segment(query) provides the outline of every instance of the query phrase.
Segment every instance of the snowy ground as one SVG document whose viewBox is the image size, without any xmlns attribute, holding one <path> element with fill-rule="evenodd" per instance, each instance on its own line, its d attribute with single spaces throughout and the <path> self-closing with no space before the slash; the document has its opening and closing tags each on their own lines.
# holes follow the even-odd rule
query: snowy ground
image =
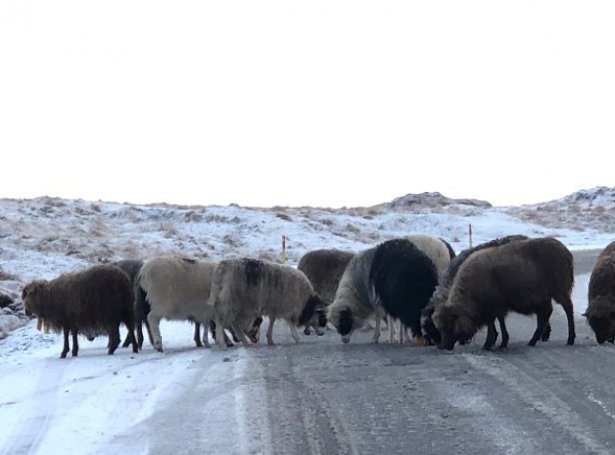
<svg viewBox="0 0 615 455">
<path fill-rule="evenodd" d="M 357 433 L 361 418 L 348 410 L 328 409 L 344 389 L 344 382 L 333 371 L 322 377 L 327 386 L 316 403 L 309 403 L 311 391 L 318 389 L 318 362 L 336 361 L 350 375 L 368 373 L 381 387 L 392 387 L 387 376 L 368 370 L 363 355 L 377 363 L 380 357 L 367 342 L 368 334 L 360 335 L 345 352 L 334 333 L 320 339 L 308 338 L 299 346 L 292 345 L 284 327 L 276 329 L 283 346 L 269 349 L 264 345 L 253 349 L 211 350 L 193 348 L 191 324 L 163 321 L 164 354 L 154 352 L 148 344 L 138 355 L 120 348 L 114 356 L 106 356 L 106 339 L 81 340 L 79 358 L 59 359 L 62 337 L 37 331 L 33 320 L 0 342 L 0 454 L 108 453 L 117 450 L 139 453 L 191 453 L 196 446 L 203 453 L 329 453 L 332 447 L 341 453 L 369 453 L 365 435 Z M 573 250 L 601 248 L 614 239 L 612 233 L 546 228 L 519 220 L 498 209 L 482 210 L 461 206 L 447 213 L 335 213 L 322 209 L 278 209 L 270 211 L 235 207 L 172 208 L 40 199 L 33 201 L 0 201 L 0 248 L 2 272 L 14 276 L 4 283 L 17 294 L 19 284 L 35 278 L 46 278 L 102 260 L 147 257 L 170 250 L 197 257 L 217 258 L 236 255 L 278 258 L 282 234 L 288 237 L 289 263 L 294 264 L 305 251 L 328 246 L 357 251 L 387 238 L 419 231 L 447 238 L 458 251 L 467 246 L 467 225 L 472 223 L 475 244 L 507 234 L 555 235 Z M 306 435 L 316 432 L 325 439 L 316 443 L 306 436 L 303 449 L 279 447 L 280 440 L 293 444 L 293 428 L 276 433 L 277 417 L 270 409 L 305 409 L 299 414 L 279 414 L 289 419 L 298 418 Z M 493 412 L 493 423 L 489 417 L 492 404 L 450 395 L 445 405 L 473 415 L 484 411 L 483 424 L 505 424 L 510 417 Z M 492 448 L 485 441 L 485 453 L 526 453 L 530 443 L 508 441 L 505 434 L 517 435 L 517 429 L 502 428 L 503 435 Z M 615 425 L 615 402 L 590 390 L 586 405 Z M 584 309 L 591 265 L 586 264 L 576 277 L 573 299 L 578 316 Z M 364 403 L 385 427 L 387 415 L 406 405 L 391 391 L 392 402 Z M 398 350 L 380 353 L 396 366 L 396 372 L 411 381 L 414 370 L 403 367 L 415 351 Z M 606 443 L 580 437 L 569 443 L 575 450 L 558 447 L 563 454 L 580 450 L 612 454 Z M 474 355 L 477 345 L 454 359 L 480 371 L 492 373 L 491 364 Z M 613 350 L 609 347 L 596 352 L 588 330 L 581 326 L 580 349 L 603 356 Z M 416 362 L 427 361 L 439 379 L 447 377 L 434 349 Z M 537 350 L 528 352 L 513 328 L 511 332 L 512 354 L 531 357 Z M 549 420 L 558 407 L 533 409 Z M 576 346 L 557 354 L 562 358 L 575 352 Z M 562 346 L 563 334 L 548 345 Z M 286 394 L 275 402 L 267 401 L 278 392 Z M 534 324 L 523 318 L 519 331 Z M 574 419 L 562 431 L 574 431 Z M 399 441 L 398 453 L 409 453 Z M 310 372 L 302 376 L 303 361 Z M 463 446 L 463 438 L 453 443 Z M 298 390 L 287 390 L 289 383 Z M 576 325 L 584 326 L 580 316 Z"/>
</svg>

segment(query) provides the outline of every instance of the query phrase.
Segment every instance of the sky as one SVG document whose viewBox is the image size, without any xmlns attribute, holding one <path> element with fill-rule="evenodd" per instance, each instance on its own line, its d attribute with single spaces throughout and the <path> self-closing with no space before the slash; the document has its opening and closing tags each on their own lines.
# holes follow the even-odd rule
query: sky
<svg viewBox="0 0 615 455">
<path fill-rule="evenodd" d="M 612 1 L 341 1 L 182 1 L 0 0 L 0 197 L 29 198 L 43 195 L 136 203 L 162 202 L 206 205 L 235 203 L 248 206 L 301 205 L 334 207 L 374 205 L 411 192 L 438 191 L 448 196 L 484 199 L 500 206 L 547 201 L 586 188 L 615 185 L 612 168 L 615 160 L 615 5 Z"/>
</svg>

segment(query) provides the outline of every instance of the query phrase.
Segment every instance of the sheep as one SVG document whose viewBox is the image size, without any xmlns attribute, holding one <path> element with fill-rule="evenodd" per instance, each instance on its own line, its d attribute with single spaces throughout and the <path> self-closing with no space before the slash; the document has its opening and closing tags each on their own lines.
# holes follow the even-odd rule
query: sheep
<svg viewBox="0 0 615 455">
<path fill-rule="evenodd" d="M 216 263 L 208 261 L 201 261 L 175 256 L 162 256 L 148 260 L 144 263 L 137 277 L 135 284 L 135 313 L 137 321 L 146 321 L 149 326 L 150 340 L 153 347 L 160 352 L 163 352 L 162 338 L 160 332 L 160 319 L 165 318 L 171 320 L 188 320 L 200 323 L 208 327 L 211 315 L 207 304 L 211 287 L 211 278 Z M 206 347 L 210 347 L 206 330 L 202 340 Z M 199 333 L 195 332 L 195 343 Z M 142 334 L 138 341 L 142 345 Z"/>
<path fill-rule="evenodd" d="M 443 239 L 420 234 L 405 236 L 409 240 L 421 251 L 427 255 L 435 265 L 438 275 L 438 282 L 446 271 L 451 260 L 455 257 L 455 253 L 450 244 Z M 395 337 L 395 328 L 391 317 L 389 315 L 388 325 L 390 342 L 393 342 Z M 407 329 L 404 325 L 400 323 L 400 336 L 399 340 L 401 344 L 408 338 Z"/>
<path fill-rule="evenodd" d="M 320 249 L 309 252 L 302 256 L 298 264 L 297 269 L 303 272 L 309 279 L 315 291 L 323 300 L 327 306 L 332 302 L 340 280 L 349 261 L 354 257 L 355 253 L 336 249 Z M 310 327 L 306 327 L 303 334 L 310 335 Z M 320 335 L 318 327 L 314 327 L 316 333 Z"/>
<path fill-rule="evenodd" d="M 356 255 L 349 263 L 342 277 L 333 302 L 329 307 L 328 318 L 341 336 L 344 343 L 348 343 L 353 332 L 364 324 L 365 320 L 375 313 L 377 317 L 373 340 L 374 344 L 378 342 L 381 314 L 387 314 L 398 319 L 410 327 L 418 345 L 422 345 L 423 340 L 420 325 L 420 312 L 429 299 L 437 283 L 437 271 L 433 261 L 406 238 L 389 240 Z"/>
<path fill-rule="evenodd" d="M 433 321 L 442 338 L 439 348 L 453 349 L 455 342 L 470 339 L 482 325 L 487 325 L 488 329 L 487 337 L 483 348 L 489 350 L 495 343 L 497 334 L 494 323 L 496 318 L 503 317 L 511 310 L 524 314 L 536 314 L 538 322 L 536 330 L 528 344 L 533 347 L 543 333 L 552 311 L 551 299 L 555 299 L 565 310 L 568 322 L 568 345 L 574 344 L 575 332 L 572 301 L 570 296 L 574 281 L 572 253 L 560 242 L 552 237 L 514 241 L 496 248 L 488 248 L 473 254 L 461 266 L 455 277 L 446 303 L 437 306 L 433 314 Z"/>
<path fill-rule="evenodd" d="M 588 306 L 586 312 L 582 315 L 587 318 L 588 323 L 594 332 L 598 343 L 602 344 L 606 341 L 613 343 L 615 340 L 615 241 L 609 244 L 600 254 L 591 274 L 588 289 Z"/>
<path fill-rule="evenodd" d="M 69 333 L 72 334 L 72 356 L 78 356 L 77 334 L 81 330 L 92 332 L 104 332 L 109 334 L 108 354 L 112 355 L 120 343 L 119 328 L 120 323 L 125 323 L 133 348 L 133 352 L 138 352 L 134 334 L 133 294 L 128 275 L 113 265 L 97 265 L 84 270 L 62 275 L 52 281 L 40 280 L 34 281 L 25 286 L 22 292 L 22 298 L 26 311 L 30 314 L 35 314 L 58 333 L 63 330 L 64 342 L 61 358 L 65 358 L 69 350 Z"/>
<path fill-rule="evenodd" d="M 437 306 L 446 302 L 451 287 L 455 277 L 460 267 L 470 256 L 479 251 L 489 248 L 496 247 L 515 241 L 528 239 L 528 237 L 523 235 L 511 235 L 495 239 L 465 250 L 452 259 L 444 274 L 441 275 L 438 285 L 428 304 L 424 309 L 421 316 L 421 324 L 427 340 L 430 345 L 439 344 L 441 340 L 440 334 L 433 323 L 432 316 L 434 311 Z M 506 347 L 508 342 L 508 335 L 503 318 L 498 318 L 500 324 L 502 335 L 502 342 L 500 347 Z M 551 326 L 547 326 L 545 330 L 547 338 Z"/>
<path fill-rule="evenodd" d="M 296 326 L 326 326 L 325 303 L 316 293 L 304 273 L 291 267 L 257 259 L 241 258 L 224 260 L 217 265 L 213 275 L 210 305 L 214 310 L 214 318 L 216 322 L 216 342 L 221 345 L 222 330 L 226 327 L 234 329 L 238 337 L 247 345 L 246 330 L 251 332 L 252 341 L 258 341 L 256 337 L 263 316 L 269 316 L 269 324 L 267 332 L 267 344 L 273 345 L 273 329 L 276 319 L 286 319 L 293 339 L 299 342 Z"/>
</svg>

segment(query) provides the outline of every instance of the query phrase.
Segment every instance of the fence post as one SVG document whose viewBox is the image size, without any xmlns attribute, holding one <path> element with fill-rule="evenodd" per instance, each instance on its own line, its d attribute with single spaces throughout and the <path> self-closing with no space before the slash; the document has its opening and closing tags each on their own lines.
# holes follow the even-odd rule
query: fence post
<svg viewBox="0 0 615 455">
<path fill-rule="evenodd" d="M 284 234 L 282 237 L 282 251 L 280 255 L 280 260 L 282 264 L 286 264 L 288 259 L 286 251 L 286 237 Z"/>
<path fill-rule="evenodd" d="M 469 248 L 472 248 L 473 244 L 472 237 L 472 227 L 471 222 L 468 226 L 469 240 Z"/>
</svg>

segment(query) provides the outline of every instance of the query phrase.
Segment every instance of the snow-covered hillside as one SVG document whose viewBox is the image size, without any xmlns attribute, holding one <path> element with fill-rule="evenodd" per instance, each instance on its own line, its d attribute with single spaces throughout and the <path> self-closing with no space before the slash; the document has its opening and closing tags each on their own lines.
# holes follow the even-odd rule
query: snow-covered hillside
<svg viewBox="0 0 615 455">
<path fill-rule="evenodd" d="M 137 205 L 41 197 L 33 200 L 0 200 L 0 293 L 10 296 L 18 305 L 21 285 L 33 279 L 52 278 L 62 273 L 95 263 L 131 258 L 145 258 L 171 252 L 193 257 L 219 259 L 231 256 L 250 256 L 279 261 L 281 253 L 282 235 L 286 237 L 287 256 L 290 264 L 296 264 L 303 254 L 312 249 L 328 247 L 357 251 L 394 237 L 414 233 L 424 233 L 445 238 L 458 252 L 469 245 L 468 229 L 471 224 L 474 244 L 509 234 L 524 234 L 530 236 L 555 236 L 572 249 L 601 248 L 614 239 L 615 188 L 597 188 L 582 191 L 558 200 L 535 206 L 497 208 L 484 201 L 450 199 L 438 193 L 407 195 L 374 207 L 333 209 L 304 207 L 245 208 L 234 205 L 201 207 L 164 205 Z M 13 306 L 1 309 L 0 335 L 26 322 Z"/>
</svg>

